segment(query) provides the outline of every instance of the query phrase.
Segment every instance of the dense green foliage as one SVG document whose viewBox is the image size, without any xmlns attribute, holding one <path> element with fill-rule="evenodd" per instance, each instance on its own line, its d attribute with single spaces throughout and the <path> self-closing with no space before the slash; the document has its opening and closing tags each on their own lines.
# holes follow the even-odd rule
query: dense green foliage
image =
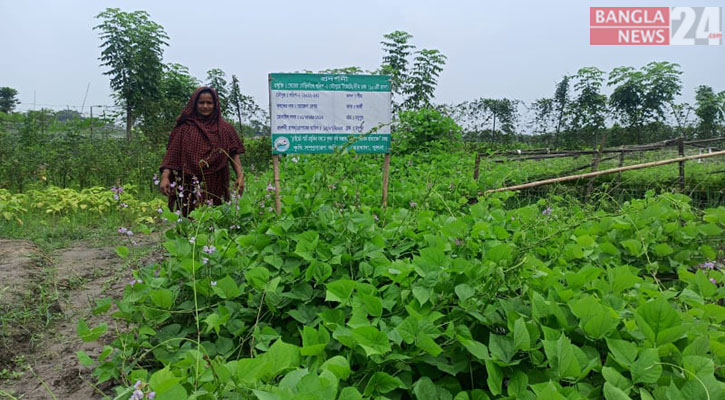
<svg viewBox="0 0 725 400">
<path fill-rule="evenodd" d="M 479 186 L 459 170 L 462 164 L 445 152 L 428 152 L 395 158 L 389 209 L 379 207 L 380 184 L 379 158 L 334 156 L 288 158 L 284 163 L 283 213 L 278 219 L 272 211 L 269 173 L 249 182 L 247 194 L 225 206 L 201 209 L 166 233 L 167 260 L 136 271 L 121 300 L 100 300 L 97 312 L 109 312 L 130 328 L 113 333 L 115 338 L 98 358 L 79 353 L 80 361 L 93 366 L 100 381 L 115 380 L 118 392 L 130 393 L 136 381 L 144 391 L 155 391 L 157 398 L 240 399 L 357 399 L 361 398 L 514 399 L 622 399 L 723 398 L 722 365 L 725 358 L 722 253 L 725 207 L 698 211 L 684 195 L 662 194 L 622 203 L 600 203 L 596 209 L 555 195 L 534 203 L 506 194 L 483 197 L 469 204 Z M 83 340 L 94 341 L 108 329 L 105 325 L 90 327 L 81 320 L 77 328 Z"/>
</svg>

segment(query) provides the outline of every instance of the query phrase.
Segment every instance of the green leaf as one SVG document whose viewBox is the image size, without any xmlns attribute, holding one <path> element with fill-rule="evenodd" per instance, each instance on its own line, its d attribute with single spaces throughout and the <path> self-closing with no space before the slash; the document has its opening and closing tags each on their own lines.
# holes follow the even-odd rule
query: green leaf
<svg viewBox="0 0 725 400">
<path fill-rule="evenodd" d="M 510 379 L 507 386 L 507 390 L 509 395 L 515 398 L 521 396 L 525 393 L 528 386 L 528 375 L 524 372 L 518 369 L 516 369 Z"/>
<path fill-rule="evenodd" d="M 416 346 L 421 349 L 425 351 L 434 357 L 437 357 L 443 350 L 434 340 L 429 334 L 423 333 L 419 334 L 416 342 Z"/>
<path fill-rule="evenodd" d="M 596 339 L 602 338 L 617 327 L 619 323 L 615 313 L 609 308 L 601 304 L 598 299 L 588 295 L 579 299 L 573 300 L 568 303 L 572 313 L 580 319 L 580 325 L 585 332 L 590 336 Z"/>
<path fill-rule="evenodd" d="M 631 368 L 632 379 L 634 383 L 648 383 L 652 384 L 657 382 L 662 373 L 662 368 L 657 350 L 655 349 L 643 349 L 640 353 L 637 359 Z"/>
<path fill-rule="evenodd" d="M 459 335 L 455 337 L 473 356 L 482 361 L 490 359 L 488 349 L 485 345 L 475 340 L 466 338 Z"/>
<path fill-rule="evenodd" d="M 604 387 L 604 396 L 606 400 L 632 400 L 624 391 L 608 382 L 605 382 Z"/>
<path fill-rule="evenodd" d="M 129 251 L 128 247 L 124 246 L 117 246 L 115 249 L 116 254 L 121 258 L 124 259 L 128 257 L 129 255 Z"/>
<path fill-rule="evenodd" d="M 576 378 L 581 373 L 582 369 L 574 352 L 573 346 L 567 336 L 562 333 L 560 337 L 557 341 L 547 340 L 543 341 L 545 353 L 552 369 L 559 379 L 568 378 Z"/>
<path fill-rule="evenodd" d="M 653 344 L 658 346 L 672 342 L 680 338 L 686 331 L 687 327 L 683 325 L 681 319 L 674 308 L 662 297 L 656 299 L 639 306 L 635 314 L 635 319 L 640 329 L 647 339 Z"/>
<path fill-rule="evenodd" d="M 713 360 L 709 358 L 705 357 L 692 355 L 683 357 L 682 361 L 684 369 L 694 375 L 700 378 L 708 377 L 713 375 L 715 371 L 715 366 Z"/>
<path fill-rule="evenodd" d="M 641 255 L 642 245 L 642 244 L 639 240 L 633 239 L 628 239 L 620 242 L 623 247 L 628 250 L 631 255 L 637 256 Z"/>
<path fill-rule="evenodd" d="M 660 257 L 664 257 L 669 255 L 673 253 L 675 251 L 666 243 L 661 243 L 654 246 L 653 250 L 656 255 Z"/>
<path fill-rule="evenodd" d="M 171 392 L 175 389 L 172 388 L 177 385 L 180 379 L 177 378 L 170 370 L 168 365 L 152 374 L 150 379 L 149 384 L 152 390 L 156 392 L 157 396 L 161 393 Z M 186 393 L 183 394 L 186 396 Z"/>
<path fill-rule="evenodd" d="M 215 282 L 217 284 L 212 286 L 212 289 L 215 294 L 221 298 L 226 299 L 233 299 L 241 294 L 241 290 L 236 283 L 233 278 L 228 275 Z M 247 277 L 248 281 L 250 279 L 248 275 Z M 261 269 L 266 271 L 266 269 L 262 268 Z"/>
<path fill-rule="evenodd" d="M 391 351 L 389 340 L 385 334 L 372 326 L 366 326 L 364 327 L 360 327 L 352 330 L 352 335 L 355 340 L 364 350 L 368 357 L 377 354 L 385 354 Z"/>
<path fill-rule="evenodd" d="M 463 283 L 465 284 L 460 284 L 455 287 L 455 292 L 461 302 L 464 302 L 475 295 L 475 291 L 470 285 Z"/>
<path fill-rule="evenodd" d="M 516 347 L 515 349 L 513 338 L 505 336 L 490 334 L 489 341 L 489 349 L 492 357 L 505 363 L 510 363 L 512 359 L 516 352 Z"/>
<path fill-rule="evenodd" d="M 513 341 L 515 350 L 527 350 L 531 347 L 530 339 L 530 335 L 527 328 L 523 317 L 519 317 L 514 324 L 514 339 Z"/>
<path fill-rule="evenodd" d="M 630 381 L 615 369 L 610 367 L 602 367 L 602 374 L 606 381 L 609 383 L 626 392 L 633 386 Z"/>
<path fill-rule="evenodd" d="M 413 392 L 417 400 L 439 400 L 442 398 L 440 393 L 439 393 L 441 389 L 433 383 L 429 377 L 421 377 L 413 386 Z"/>
<path fill-rule="evenodd" d="M 105 347 L 104 345 L 103 351 L 99 354 L 98 358 L 99 362 L 101 362 L 105 361 L 105 359 L 113 353 L 114 349 L 113 347 L 106 345 Z"/>
<path fill-rule="evenodd" d="M 96 340 L 106 332 L 108 327 L 106 323 L 101 323 L 97 326 L 91 329 L 87 325 L 83 319 L 79 319 L 77 325 L 77 332 L 83 342 L 91 342 Z"/>
<path fill-rule="evenodd" d="M 375 393 L 382 394 L 388 393 L 396 389 L 404 389 L 405 387 L 404 383 L 398 378 L 380 371 L 373 374 L 365 388 L 364 393 L 365 396 L 369 396 Z"/>
<path fill-rule="evenodd" d="M 321 370 L 327 370 L 334 374 L 337 378 L 344 381 L 350 376 L 351 372 L 348 360 L 345 357 L 337 355 L 325 361 L 320 367 Z"/>
<path fill-rule="evenodd" d="M 429 300 L 430 296 L 430 289 L 418 286 L 414 286 L 412 290 L 413 295 L 420 304 L 421 306 L 423 305 Z"/>
<path fill-rule="evenodd" d="M 382 314 L 382 310 L 383 306 L 382 299 L 376 296 L 362 293 L 358 295 L 365 308 L 366 312 L 371 316 L 376 317 L 380 317 Z"/>
<path fill-rule="evenodd" d="M 356 285 L 355 281 L 343 279 L 331 282 L 326 284 L 326 296 L 325 301 L 333 301 L 345 304 L 348 304 L 353 291 Z"/>
<path fill-rule="evenodd" d="M 339 395 L 338 400 L 362 400 L 362 396 L 359 392 L 355 387 L 347 387 L 343 388 Z"/>
<path fill-rule="evenodd" d="M 298 367 L 300 363 L 300 352 L 298 347 L 291 344 L 286 343 L 279 339 L 274 343 L 264 355 L 264 359 L 270 364 L 268 377 L 274 377 L 286 370 L 289 369 Z"/>
<path fill-rule="evenodd" d="M 487 374 L 487 384 L 490 392 L 495 395 L 499 395 L 502 394 L 502 390 L 503 372 L 501 368 L 492 361 L 486 359 L 485 363 Z"/>
<path fill-rule="evenodd" d="M 332 274 L 332 267 L 327 263 L 321 262 L 314 259 L 308 267 L 305 273 L 305 277 L 307 281 L 313 280 L 318 283 L 322 283 L 329 278 Z"/>
<path fill-rule="evenodd" d="M 153 303 L 157 306 L 162 309 L 170 309 L 174 302 L 174 294 L 170 289 L 163 288 L 151 290 L 149 294 Z"/>
<path fill-rule="evenodd" d="M 255 289 L 262 290 L 264 289 L 270 277 L 270 273 L 268 269 L 263 267 L 255 267 L 250 269 L 245 272 L 245 278 Z"/>
<path fill-rule="evenodd" d="M 82 351 L 77 351 L 76 354 L 79 361 L 83 366 L 89 367 L 95 364 L 95 362 L 90 358 L 86 352 Z"/>
<path fill-rule="evenodd" d="M 320 326 L 318 331 L 309 326 L 304 326 L 302 334 L 302 340 L 303 346 L 300 350 L 300 354 L 304 356 L 320 355 L 325 349 L 330 340 L 330 336 L 328 331 L 324 327 Z"/>
<path fill-rule="evenodd" d="M 615 360 L 624 366 L 629 367 L 633 364 L 636 358 L 638 353 L 638 349 L 636 344 L 622 340 L 616 339 L 607 338 L 606 340 L 609 350 L 613 355 Z"/>
</svg>

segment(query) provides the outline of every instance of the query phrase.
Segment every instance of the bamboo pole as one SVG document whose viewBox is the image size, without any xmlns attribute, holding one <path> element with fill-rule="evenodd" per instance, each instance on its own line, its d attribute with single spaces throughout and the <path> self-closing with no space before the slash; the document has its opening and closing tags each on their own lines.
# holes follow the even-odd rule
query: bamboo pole
<svg viewBox="0 0 725 400">
<path fill-rule="evenodd" d="M 601 140 L 598 153 L 594 155 L 592 163 L 591 170 L 593 172 L 597 171 L 603 153 L 602 152 L 607 139 L 607 135 L 608 134 L 604 133 Z M 592 190 L 593 192 L 594 178 L 590 178 L 587 186 L 585 198 L 587 202 L 590 197 Z"/>
<path fill-rule="evenodd" d="M 384 157 L 383 172 L 383 176 L 382 199 L 382 205 L 384 208 L 387 207 L 388 190 L 389 176 L 390 153 L 385 153 Z"/>
<path fill-rule="evenodd" d="M 625 154 L 624 152 L 620 152 L 619 157 L 619 163 L 618 167 L 620 168 L 624 166 Z M 617 186 L 621 185 L 622 177 L 621 171 L 619 172 L 618 173 L 617 182 Z"/>
<path fill-rule="evenodd" d="M 625 171 L 659 166 L 691 160 L 725 155 L 725 150 L 706 154 L 689 156 L 640 164 L 631 165 L 629 166 L 597 171 L 588 173 L 563 177 L 559 178 L 555 178 L 518 185 L 495 189 L 488 190 L 483 194 L 488 194 L 497 192 L 521 190 L 544 185 L 593 177 Z"/>
<path fill-rule="evenodd" d="M 273 158 L 273 170 L 275 189 L 275 207 L 277 215 L 281 215 L 281 202 L 280 195 L 281 187 L 280 182 L 279 159 L 279 155 L 274 153 Z"/>
<path fill-rule="evenodd" d="M 481 154 L 479 153 L 476 154 L 475 163 L 473 177 L 474 181 L 478 181 L 480 165 L 481 158 Z"/>
<path fill-rule="evenodd" d="M 680 192 L 685 192 L 685 161 L 679 161 L 679 182 Z M 678 152 L 681 159 L 685 155 L 684 148 L 684 137 L 681 137 L 678 142 Z"/>
</svg>

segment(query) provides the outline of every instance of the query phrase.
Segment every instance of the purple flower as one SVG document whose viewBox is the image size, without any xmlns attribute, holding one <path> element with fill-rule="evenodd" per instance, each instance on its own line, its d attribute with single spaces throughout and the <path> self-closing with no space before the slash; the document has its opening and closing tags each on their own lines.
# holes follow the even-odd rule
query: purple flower
<svg viewBox="0 0 725 400">
<path fill-rule="evenodd" d="M 129 207 L 127 203 L 122 203 L 124 202 L 120 203 L 120 207 L 123 208 L 127 208 Z"/>
<path fill-rule="evenodd" d="M 207 264 L 209 260 L 207 257 L 202 257 L 202 264 Z"/>
<path fill-rule="evenodd" d="M 151 399 L 152 400 L 154 399 L 156 394 L 152 391 L 147 394 L 147 399 Z"/>
<path fill-rule="evenodd" d="M 127 234 L 128 231 L 127 228 L 123 227 L 119 227 L 121 228 L 118 228 L 118 233 L 121 234 Z"/>
<path fill-rule="evenodd" d="M 158 186 L 160 182 L 159 178 L 158 178 L 157 174 L 154 174 L 153 179 L 153 181 L 154 185 Z"/>
<path fill-rule="evenodd" d="M 271 207 L 268 207 L 267 211 L 269 212 L 273 212 L 275 210 Z"/>
<path fill-rule="evenodd" d="M 217 286 L 217 281 L 212 281 L 211 280 L 210 285 L 213 287 Z"/>
<path fill-rule="evenodd" d="M 133 279 L 128 283 L 132 286 L 135 286 L 137 284 L 142 284 L 143 282 L 143 280 L 141 279 Z"/>
<path fill-rule="evenodd" d="M 177 210 L 173 213 L 177 215 L 177 216 L 181 216 L 181 214 L 182 214 L 180 210 Z"/>
<path fill-rule="evenodd" d="M 145 395 L 144 394 L 142 390 L 136 389 L 133 393 L 129 400 L 143 400 Z"/>
<path fill-rule="evenodd" d="M 548 216 L 551 215 L 552 209 L 551 207 L 547 207 L 546 209 L 542 211 L 542 215 Z"/>
<path fill-rule="evenodd" d="M 276 190 L 275 186 L 273 185 L 271 184 L 273 183 L 268 183 L 267 188 L 266 186 L 266 190 L 272 192 Z"/>
<path fill-rule="evenodd" d="M 161 214 L 164 212 L 162 208 L 158 208 L 157 211 L 160 215 Z"/>
<path fill-rule="evenodd" d="M 134 389 L 138 390 L 141 389 L 142 384 L 143 383 L 139 380 L 138 379 L 134 385 Z"/>
<path fill-rule="evenodd" d="M 208 199 L 207 198 L 206 203 L 208 206 L 212 206 L 213 205 L 213 201 L 212 199 Z"/>
<path fill-rule="evenodd" d="M 130 237 L 134 235 L 134 234 L 131 230 L 127 230 L 126 233 L 126 235 Z"/>
<path fill-rule="evenodd" d="M 710 278 L 709 281 L 714 284 L 717 284 L 717 282 L 714 278 Z"/>
<path fill-rule="evenodd" d="M 203 252 L 207 254 L 211 254 L 215 252 L 216 250 L 216 249 L 213 245 L 209 246 L 206 246 L 206 244 L 203 248 Z"/>
<path fill-rule="evenodd" d="M 410 201 L 409 204 L 410 208 L 415 208 L 417 205 L 417 203 L 413 201 Z"/>
<path fill-rule="evenodd" d="M 196 239 L 195 236 L 191 236 L 189 239 L 189 242 L 193 244 L 194 244 Z"/>
<path fill-rule="evenodd" d="M 172 188 L 176 187 L 176 182 L 171 182 L 170 185 L 171 189 Z"/>
<path fill-rule="evenodd" d="M 709 262 L 705 262 L 696 266 L 697 269 L 708 270 L 712 270 L 717 269 L 715 262 L 711 261 L 707 261 Z"/>
<path fill-rule="evenodd" d="M 114 200 L 118 201 L 120 199 L 118 194 L 114 194 L 113 196 Z"/>
<path fill-rule="evenodd" d="M 260 208 L 264 208 L 266 206 L 264 201 L 260 201 L 259 206 Z"/>
</svg>

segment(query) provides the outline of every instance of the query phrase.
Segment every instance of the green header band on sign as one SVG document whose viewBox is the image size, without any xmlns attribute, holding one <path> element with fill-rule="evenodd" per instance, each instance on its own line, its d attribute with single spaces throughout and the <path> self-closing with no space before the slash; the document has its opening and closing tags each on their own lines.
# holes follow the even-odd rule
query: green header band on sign
<svg viewBox="0 0 725 400">
<path fill-rule="evenodd" d="M 358 75 L 336 74 L 302 74 L 274 73 L 269 75 L 270 83 L 270 90 L 287 90 L 310 91 L 345 91 L 368 92 L 391 92 L 390 76 L 386 75 Z"/>
</svg>

